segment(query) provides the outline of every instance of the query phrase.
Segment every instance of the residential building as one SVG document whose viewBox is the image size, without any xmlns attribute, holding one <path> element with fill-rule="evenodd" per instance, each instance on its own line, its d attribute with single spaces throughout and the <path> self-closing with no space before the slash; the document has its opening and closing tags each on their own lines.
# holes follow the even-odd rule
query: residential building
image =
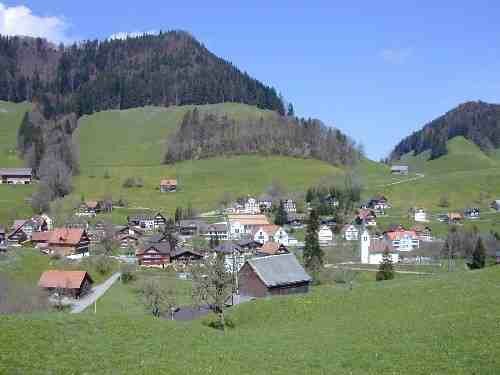
<svg viewBox="0 0 500 375">
<path fill-rule="evenodd" d="M 464 218 L 462 214 L 457 212 L 449 212 L 447 215 L 447 222 L 450 224 L 460 224 L 463 220 Z"/>
<path fill-rule="evenodd" d="M 252 214 L 238 214 L 234 215 L 228 215 L 227 219 L 229 223 L 230 233 L 230 237 L 235 240 L 239 239 L 244 238 L 251 233 L 254 227 L 261 225 L 268 225 L 269 221 L 265 215 L 259 214 L 254 215 Z"/>
<path fill-rule="evenodd" d="M 267 224 L 269 225 L 256 226 L 252 232 L 252 236 L 253 240 L 262 244 L 269 242 L 274 242 L 288 246 L 288 239 L 289 241 L 288 234 L 282 227 L 271 224 Z"/>
<path fill-rule="evenodd" d="M 476 207 L 472 208 L 467 208 L 464 212 L 464 214 L 465 218 L 473 220 L 481 218 L 480 217 L 480 209 Z"/>
<path fill-rule="evenodd" d="M 238 243 L 231 241 L 225 241 L 218 246 L 214 249 L 215 253 L 220 253 L 224 254 L 225 264 L 226 270 L 231 273 L 238 272 L 241 268 L 247 259 L 255 256 L 255 250 L 249 248 L 241 247 Z"/>
<path fill-rule="evenodd" d="M 359 238 L 360 231 L 359 230 L 356 226 L 352 224 L 348 224 L 343 227 L 341 231 L 344 239 L 348 241 L 357 241 Z"/>
<path fill-rule="evenodd" d="M 246 297 L 265 297 L 277 295 L 284 295 L 298 293 L 307 293 L 309 289 L 309 285 L 312 279 L 305 271 L 293 254 L 282 254 L 255 258 L 247 260 L 239 272 L 238 278 L 239 294 Z"/>
<path fill-rule="evenodd" d="M 177 190 L 177 186 L 178 184 L 177 179 L 164 179 L 160 181 L 160 192 L 176 192 Z"/>
<path fill-rule="evenodd" d="M 157 267 L 163 268 L 167 265 L 173 263 L 179 263 L 186 264 L 193 261 L 201 259 L 203 256 L 197 252 L 189 249 L 178 246 L 172 248 L 169 242 L 165 241 L 166 242 L 153 243 L 149 243 L 135 252 L 137 261 L 140 266 Z"/>
<path fill-rule="evenodd" d="M 117 227 L 114 235 L 114 239 L 119 242 L 122 249 L 134 249 L 138 247 L 141 239 L 144 235 L 143 231 L 135 227 L 131 226 L 120 226 L 122 227 Z"/>
<path fill-rule="evenodd" d="M 427 213 L 423 208 L 418 208 L 414 210 L 414 221 L 417 222 L 428 222 Z"/>
<path fill-rule="evenodd" d="M 84 255 L 89 252 L 90 240 L 89 236 L 87 234 L 86 230 L 77 228 L 57 228 L 53 230 L 46 232 L 48 254 L 57 254 L 62 256 L 77 255 Z"/>
<path fill-rule="evenodd" d="M 327 246 L 332 244 L 334 236 L 333 237 L 333 232 L 330 228 L 330 227 L 326 225 L 321 225 L 318 232 L 318 236 L 319 244 L 322 246 Z"/>
<path fill-rule="evenodd" d="M 128 224 L 145 230 L 155 230 L 165 226 L 167 221 L 165 217 L 160 213 L 155 214 L 149 213 L 141 213 L 143 214 L 132 215 L 127 217 Z"/>
<path fill-rule="evenodd" d="M 28 168 L 4 168 L 0 170 L 0 184 L 31 184 L 33 179 L 32 169 Z"/>
<path fill-rule="evenodd" d="M 261 210 L 260 208 L 260 204 L 256 199 L 252 197 L 248 197 L 244 203 L 244 208 L 242 213 L 247 214 L 252 214 L 250 215 L 256 214 L 260 214 Z"/>
<path fill-rule="evenodd" d="M 405 165 L 392 165 L 391 168 L 391 172 L 392 174 L 401 175 L 408 175 L 409 171 L 409 167 Z"/>
<path fill-rule="evenodd" d="M 295 213 L 297 212 L 296 203 L 294 200 L 290 199 L 284 199 L 283 202 L 284 209 L 288 214 Z"/>
<path fill-rule="evenodd" d="M 75 298 L 79 298 L 90 292 L 92 287 L 93 281 L 89 274 L 85 271 L 75 271 L 53 270 L 43 272 L 38 282 L 38 286 L 50 292 L 62 293 Z"/>
<path fill-rule="evenodd" d="M 427 242 L 432 241 L 432 230 L 430 227 L 422 225 L 423 224 L 418 224 L 414 226 L 413 226 L 412 230 L 416 232 L 417 237 L 420 241 L 424 241 Z"/>
<path fill-rule="evenodd" d="M 289 253 L 289 252 L 286 246 L 282 244 L 280 244 L 276 242 L 268 242 L 263 245 L 257 251 L 257 255 L 263 256 L 276 255 L 285 254 Z"/>
<path fill-rule="evenodd" d="M 216 223 L 208 225 L 204 230 L 203 234 L 205 237 L 212 238 L 217 238 L 222 241 L 223 240 L 229 240 L 230 234 L 229 236 L 228 226 L 226 222 L 218 222 L 220 223 Z"/>
<path fill-rule="evenodd" d="M 417 234 L 414 230 L 407 230 L 401 226 L 396 228 L 385 232 L 384 235 L 385 239 L 391 242 L 394 249 L 398 251 L 410 251 L 419 248 L 420 244 L 420 241 Z"/>
</svg>

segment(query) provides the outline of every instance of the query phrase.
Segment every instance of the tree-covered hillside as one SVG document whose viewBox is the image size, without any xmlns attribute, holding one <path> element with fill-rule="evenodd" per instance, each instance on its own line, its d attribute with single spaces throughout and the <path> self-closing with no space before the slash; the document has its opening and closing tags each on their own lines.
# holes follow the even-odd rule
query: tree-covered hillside
<svg viewBox="0 0 500 375">
<path fill-rule="evenodd" d="M 446 141 L 457 136 L 462 136 L 478 145 L 484 151 L 489 151 L 500 147 L 500 105 L 496 104 L 490 104 L 478 101 L 479 102 L 469 102 L 462 104 L 438 118 L 427 124 L 423 128 L 404 139 L 395 147 L 390 156 L 390 160 L 398 160 L 401 156 L 412 152 L 415 156 L 425 151 L 430 151 L 429 156 L 430 159 L 435 159 L 447 153 Z"/>
<path fill-rule="evenodd" d="M 78 116 L 108 109 L 122 109 L 152 105 L 162 106 L 192 104 L 204 104 L 226 102 L 239 102 L 284 113 L 283 102 L 274 89 L 265 85 L 242 72 L 230 63 L 214 55 L 192 36 L 182 31 L 172 31 L 155 35 L 145 35 L 135 38 L 87 41 L 69 46 L 55 46 L 45 40 L 38 38 L 0 36 L 0 99 L 14 102 L 37 101 L 42 102 L 46 117 L 52 117 L 53 113 L 75 112 Z"/>
</svg>

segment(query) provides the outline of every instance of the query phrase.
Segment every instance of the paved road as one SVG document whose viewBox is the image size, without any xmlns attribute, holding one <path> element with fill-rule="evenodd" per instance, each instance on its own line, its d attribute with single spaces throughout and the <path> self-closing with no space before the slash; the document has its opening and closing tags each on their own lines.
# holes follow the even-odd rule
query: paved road
<svg viewBox="0 0 500 375">
<path fill-rule="evenodd" d="M 92 289 L 91 293 L 73 303 L 71 313 L 80 313 L 84 311 L 84 310 L 91 305 L 99 298 L 118 280 L 120 276 L 119 271 L 110 277 L 104 282 L 96 286 Z"/>
<path fill-rule="evenodd" d="M 340 266 L 333 264 L 326 264 L 325 267 L 327 268 L 342 269 L 346 269 L 356 271 L 361 271 L 378 272 L 378 269 L 372 268 L 351 267 L 349 266 Z M 395 273 L 405 274 L 426 275 L 432 275 L 434 274 L 428 272 L 410 271 L 398 270 L 394 270 Z"/>
<path fill-rule="evenodd" d="M 378 185 L 381 187 L 385 187 L 399 184 L 404 183 L 415 181 L 425 177 L 425 175 L 420 173 L 416 173 L 416 177 L 411 178 L 394 182 L 388 184 Z"/>
</svg>

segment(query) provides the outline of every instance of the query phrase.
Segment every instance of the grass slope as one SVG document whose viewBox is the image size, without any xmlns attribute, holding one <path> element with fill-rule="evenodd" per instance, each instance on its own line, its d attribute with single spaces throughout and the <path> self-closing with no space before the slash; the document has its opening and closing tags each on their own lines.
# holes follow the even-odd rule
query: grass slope
<svg viewBox="0 0 500 375">
<path fill-rule="evenodd" d="M 440 275 L 430 279 L 406 279 L 367 284 L 352 291 L 334 287 L 316 287 L 310 295 L 261 300 L 241 305 L 230 314 L 236 327 L 222 333 L 206 327 L 199 322 L 180 323 L 118 313 L 112 315 L 86 314 L 75 316 L 61 314 L 25 316 L 6 316 L 1 318 L 0 365 L 4 373 L 91 373 L 244 374 L 365 374 L 369 373 L 444 374 L 496 373 L 500 365 L 495 344 L 500 339 L 497 318 L 499 269 L 491 268 L 487 270 Z"/>
</svg>

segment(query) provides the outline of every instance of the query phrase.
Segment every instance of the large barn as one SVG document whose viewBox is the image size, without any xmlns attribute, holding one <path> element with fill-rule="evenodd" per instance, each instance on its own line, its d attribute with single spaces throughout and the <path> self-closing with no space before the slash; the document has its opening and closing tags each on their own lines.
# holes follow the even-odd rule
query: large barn
<svg viewBox="0 0 500 375">
<path fill-rule="evenodd" d="M 238 278 L 240 295 L 247 297 L 264 297 L 276 295 L 284 295 L 298 293 L 307 293 L 309 289 L 309 285 L 312 279 L 305 271 L 298 261 L 294 254 L 284 254 L 261 257 L 247 260 L 241 269 Z"/>
</svg>

